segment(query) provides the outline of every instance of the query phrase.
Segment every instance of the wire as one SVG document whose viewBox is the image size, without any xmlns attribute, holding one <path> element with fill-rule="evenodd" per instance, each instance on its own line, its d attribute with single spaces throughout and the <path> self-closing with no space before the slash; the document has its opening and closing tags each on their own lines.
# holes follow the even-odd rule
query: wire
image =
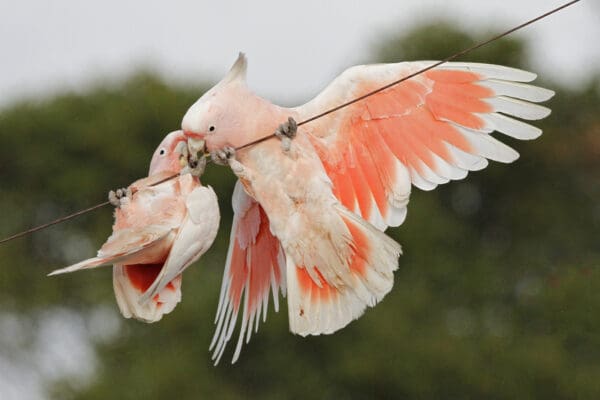
<svg viewBox="0 0 600 400">
<path fill-rule="evenodd" d="M 103 207 L 111 203 L 107 201 L 96 205 L 69 215 L 30 229 L 13 235 L 6 238 L 0 240 L 0 244 L 16 239 L 49 227 L 63 222 L 76 217 L 95 210 Z"/>
<path fill-rule="evenodd" d="M 297 123 L 298 127 L 321 118 L 353 104 L 376 94 L 445 63 L 466 54 L 525 27 L 549 16 L 574 4 L 581 0 L 573 0 L 549 11 L 537 17 L 527 21 L 500 34 L 494 36 L 484 41 L 470 47 L 462 50 L 448 57 L 429 66 L 388 84 L 349 101 L 329 109 L 319 114 Z M 111 204 L 107 201 L 47 223 L 13 235 L 0 240 L 0 244 L 2 244 L 52 226 L 66 221 Z M 236 150 L 240 150 L 273 138 L 276 134 L 271 134 L 258 139 L 238 147 Z M 175 174 L 149 186 L 155 186 L 179 176 L 179 174 Z M 210 162 L 210 159 L 206 161 Z"/>
<path fill-rule="evenodd" d="M 66 221 L 87 213 L 103 207 L 107 205 L 112 204 L 108 201 L 101 203 L 66 216 L 57 219 L 39 226 L 35 227 L 0 240 L 0 244 L 19 238 L 49 227 Z M 149 185 L 150 187 L 155 186 L 170 180 L 180 175 L 179 174 L 175 174 Z"/>
<path fill-rule="evenodd" d="M 334 107 L 300 122 L 296 123 L 298 127 L 328 115 L 367 98 L 434 68 L 468 53 L 499 39 L 549 16 L 580 1 L 581 0 L 573 0 L 524 23 L 502 33 L 494 36 L 484 41 L 462 50 L 440 61 L 434 63 L 429 66 L 408 75 L 347 102 Z M 275 134 L 271 134 L 236 148 L 238 150 L 260 143 L 275 136 Z"/>
</svg>

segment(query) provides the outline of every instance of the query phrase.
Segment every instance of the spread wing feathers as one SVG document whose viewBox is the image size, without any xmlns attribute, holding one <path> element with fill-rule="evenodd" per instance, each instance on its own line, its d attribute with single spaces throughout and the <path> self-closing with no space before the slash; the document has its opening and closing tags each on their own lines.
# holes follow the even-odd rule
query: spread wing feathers
<svg viewBox="0 0 600 400">
<path fill-rule="evenodd" d="M 305 127 L 315 146 L 333 183 L 336 196 L 346 207 L 357 212 L 380 229 L 399 225 L 403 222 L 412 184 L 423 190 L 430 190 L 443 183 L 464 178 L 469 172 L 487 167 L 487 159 L 507 163 L 518 159 L 518 153 L 489 134 L 495 130 L 517 139 L 526 140 L 533 139 L 541 135 L 541 130 L 517 119 L 536 120 L 548 116 L 550 109 L 533 103 L 548 100 L 555 92 L 523 83 L 535 80 L 536 74 L 516 69 L 486 64 L 453 62 L 444 64 L 313 122 Z M 295 110 L 302 120 L 376 89 L 426 67 L 434 62 L 410 62 L 353 67 L 345 71 L 313 100 Z"/>
<path fill-rule="evenodd" d="M 235 187 L 232 201 L 234 212 L 234 218 L 226 264 L 215 322 L 217 326 L 210 348 L 213 352 L 213 360 L 218 363 L 234 330 L 243 300 L 242 318 L 240 331 L 232 363 L 238 359 L 244 341 L 249 342 L 253 330 L 257 332 L 261 315 L 264 323 L 266 319 L 270 290 L 272 293 L 275 312 L 279 309 L 278 296 L 279 290 L 285 297 L 285 261 L 279 240 L 272 235 L 267 217 L 261 206 L 244 192 L 239 180 Z"/>
<path fill-rule="evenodd" d="M 156 225 L 148 225 L 143 227 L 128 228 L 117 231 L 112 234 L 98 252 L 97 257 L 91 258 L 70 266 L 50 272 L 49 276 L 73 272 L 78 270 L 94 268 L 104 265 L 120 263 L 143 263 L 147 259 L 152 259 L 153 254 L 158 254 L 170 246 L 175 236 L 174 230 L 168 226 Z"/>
<path fill-rule="evenodd" d="M 140 299 L 143 294 L 153 281 L 162 267 L 162 264 L 150 265 L 122 265 L 118 264 L 113 267 L 113 285 L 118 306 L 122 314 L 125 318 L 134 318 L 149 323 L 159 321 L 163 315 L 170 313 L 181 300 L 181 286 L 182 274 L 178 275 L 163 288 L 151 301 L 141 304 Z"/>
<path fill-rule="evenodd" d="M 369 223 L 342 207 L 336 207 L 347 229 L 345 235 L 350 249 L 345 260 L 341 260 L 346 268 L 337 268 L 338 279 L 329 279 L 331 266 L 324 266 L 308 268 L 294 263 L 291 257 L 287 257 L 288 306 L 290 330 L 303 336 L 307 335 L 330 334 L 342 328 L 362 315 L 367 306 L 374 307 L 393 287 L 393 272 L 397 269 L 401 246 Z"/>
<path fill-rule="evenodd" d="M 214 190 L 210 187 L 199 186 L 186 197 L 186 215 L 174 241 L 168 257 L 153 283 L 139 299 L 142 304 L 147 302 L 164 289 L 174 278 L 180 274 L 210 248 L 216 236 L 220 218 L 217 198 Z"/>
</svg>

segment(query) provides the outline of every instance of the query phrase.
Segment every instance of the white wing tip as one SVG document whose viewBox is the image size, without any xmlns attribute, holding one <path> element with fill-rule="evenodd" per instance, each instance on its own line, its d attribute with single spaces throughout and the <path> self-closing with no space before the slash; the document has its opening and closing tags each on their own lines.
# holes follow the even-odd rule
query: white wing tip
<svg viewBox="0 0 600 400">
<path fill-rule="evenodd" d="M 534 80 L 537 78 L 537 74 L 532 72 L 516 68 L 495 64 L 471 62 L 447 62 L 435 68 L 440 69 L 462 69 L 480 74 L 485 78 L 501 79 L 522 82 L 529 82 Z"/>
<path fill-rule="evenodd" d="M 540 100 L 537 100 L 541 102 L 549 100 L 554 97 L 554 96 L 556 93 L 554 90 L 543 88 L 538 87 L 538 89 L 540 93 Z"/>
</svg>

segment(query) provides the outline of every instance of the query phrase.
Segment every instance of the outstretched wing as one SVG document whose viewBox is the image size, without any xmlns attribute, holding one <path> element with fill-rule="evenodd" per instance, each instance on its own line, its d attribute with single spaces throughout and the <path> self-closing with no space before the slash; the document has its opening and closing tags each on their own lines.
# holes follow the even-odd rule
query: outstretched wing
<svg viewBox="0 0 600 400">
<path fill-rule="evenodd" d="M 256 201 L 246 194 L 239 180 L 235 187 L 232 200 L 234 218 L 226 264 L 215 322 L 217 326 L 210 348 L 214 350 L 213 359 L 218 363 L 231 336 L 235 327 L 240 309 L 243 295 L 244 299 L 240 332 L 232 363 L 239 357 L 243 341 L 249 342 L 253 328 L 257 331 L 261 313 L 263 322 L 266 318 L 270 290 L 272 292 L 275 311 L 278 312 L 278 290 L 285 296 L 285 258 L 278 239 L 271 234 L 269 221 L 263 209 Z"/>
<path fill-rule="evenodd" d="M 430 190 L 443 183 L 464 178 L 468 172 L 484 168 L 488 164 L 487 159 L 507 163 L 518 159 L 518 153 L 490 135 L 494 130 L 521 140 L 536 139 L 542 131 L 517 119 L 536 120 L 548 116 L 550 109 L 533 103 L 548 100 L 555 92 L 523 83 L 535 80 L 536 74 L 516 69 L 488 64 L 451 62 L 444 64 L 308 124 L 303 127 L 308 132 L 333 183 L 335 195 L 343 205 L 359 214 L 381 229 L 400 225 L 404 220 L 412 184 L 423 190 Z M 433 63 L 424 61 L 351 67 L 344 72 L 313 100 L 295 110 L 302 120 L 360 96 L 417 71 Z"/>
<path fill-rule="evenodd" d="M 198 186 L 186 198 L 187 213 L 175 239 L 168 257 L 155 280 L 140 299 L 140 303 L 145 303 L 160 292 L 176 277 L 186 268 L 204 254 L 212 244 L 216 236 L 220 217 L 217 198 L 214 191 L 211 187 Z"/>
</svg>

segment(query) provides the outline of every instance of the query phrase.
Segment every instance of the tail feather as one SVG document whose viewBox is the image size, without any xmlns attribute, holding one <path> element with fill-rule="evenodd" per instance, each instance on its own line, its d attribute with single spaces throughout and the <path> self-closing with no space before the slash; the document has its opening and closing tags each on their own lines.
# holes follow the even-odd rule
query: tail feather
<svg viewBox="0 0 600 400">
<path fill-rule="evenodd" d="M 393 273 L 398 267 L 397 261 L 401 251 L 400 245 L 369 223 L 342 207 L 338 207 L 337 211 L 348 229 L 350 254 L 344 266 L 346 272 L 342 278 L 343 284 L 334 284 L 327 281 L 318 267 L 308 268 L 295 264 L 291 257 L 287 257 L 288 304 L 290 328 L 292 332 L 305 336 L 334 333 L 362 315 L 366 308 L 375 306 L 393 287 Z"/>
<path fill-rule="evenodd" d="M 62 274 L 78 271 L 79 270 L 95 268 L 100 266 L 107 265 L 112 263 L 112 257 L 95 257 L 80 262 L 64 268 L 55 270 L 48 274 L 48 276 L 52 276 Z"/>
<path fill-rule="evenodd" d="M 170 313 L 181 300 L 181 285 L 182 277 L 179 275 L 168 283 L 164 288 L 149 301 L 141 303 L 140 299 L 144 293 L 156 277 L 162 266 L 160 263 L 155 265 L 115 265 L 113 269 L 113 285 L 118 306 L 122 314 L 125 318 L 134 318 L 149 323 L 159 321 L 163 315 Z"/>
<path fill-rule="evenodd" d="M 88 269 L 110 264 L 135 263 L 145 263 L 158 257 L 166 251 L 170 247 L 175 236 L 175 231 L 171 228 L 158 225 L 148 225 L 141 228 L 131 228 L 123 229 L 113 233 L 99 251 L 97 257 L 91 258 L 70 266 L 50 272 L 49 276 L 73 272 L 84 269 Z"/>
</svg>

